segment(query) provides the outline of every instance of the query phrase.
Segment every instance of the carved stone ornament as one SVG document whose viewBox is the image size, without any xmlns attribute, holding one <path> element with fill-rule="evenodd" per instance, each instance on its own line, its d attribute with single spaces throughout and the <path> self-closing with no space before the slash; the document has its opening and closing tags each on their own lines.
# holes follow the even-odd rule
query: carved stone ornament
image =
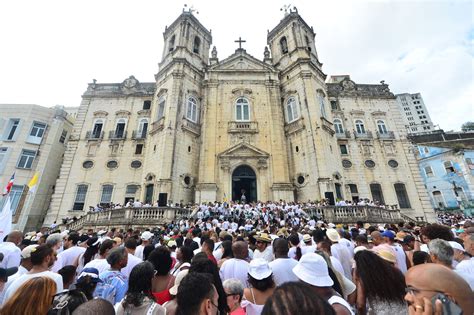
<svg viewBox="0 0 474 315">
<path fill-rule="evenodd" d="M 135 87 L 138 83 L 138 81 L 132 74 L 131 76 L 123 81 L 123 86 L 127 88 L 131 88 Z"/>
<path fill-rule="evenodd" d="M 350 80 L 347 80 L 347 79 L 342 82 L 342 85 L 345 91 L 350 91 L 355 90 L 356 87 L 354 82 Z"/>
<path fill-rule="evenodd" d="M 264 58 L 270 58 L 270 52 L 267 45 L 266 47 L 265 45 L 264 54 Z"/>
<path fill-rule="evenodd" d="M 214 46 L 211 53 L 212 58 L 215 58 L 213 59 L 217 58 L 217 50 L 215 46 Z"/>
</svg>

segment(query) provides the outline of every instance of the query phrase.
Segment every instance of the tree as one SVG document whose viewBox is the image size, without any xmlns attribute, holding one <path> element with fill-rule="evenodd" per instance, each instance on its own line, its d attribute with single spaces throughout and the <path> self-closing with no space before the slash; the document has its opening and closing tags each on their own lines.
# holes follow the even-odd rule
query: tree
<svg viewBox="0 0 474 315">
<path fill-rule="evenodd" d="M 474 131 L 474 121 L 469 121 L 462 124 L 461 129 L 464 132 L 470 131 Z"/>
</svg>

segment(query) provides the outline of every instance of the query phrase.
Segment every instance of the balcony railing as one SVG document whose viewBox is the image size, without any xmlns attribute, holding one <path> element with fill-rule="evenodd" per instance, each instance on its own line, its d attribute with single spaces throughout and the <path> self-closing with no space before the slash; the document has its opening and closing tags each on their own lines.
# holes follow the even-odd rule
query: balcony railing
<svg viewBox="0 0 474 315">
<path fill-rule="evenodd" d="M 341 133 L 337 133 L 337 132 L 335 133 L 336 137 L 336 138 L 341 139 L 350 139 L 351 137 L 350 132 L 347 130 Z"/>
<path fill-rule="evenodd" d="M 87 131 L 86 134 L 86 139 L 89 140 L 98 140 L 103 139 L 104 135 L 104 133 L 103 131 L 99 132 Z"/>
<path fill-rule="evenodd" d="M 355 131 L 354 130 L 354 135 L 356 139 L 372 139 L 373 137 L 372 133 L 371 131 L 367 131 L 363 133 L 359 133 Z"/>
<path fill-rule="evenodd" d="M 200 125 L 189 120 L 185 118 L 182 119 L 182 124 L 181 126 L 183 130 L 186 130 L 194 134 L 199 136 L 200 134 L 201 129 Z"/>
<path fill-rule="evenodd" d="M 139 139 L 145 139 L 146 137 L 147 132 L 143 130 L 134 130 L 132 133 L 132 139 L 136 140 Z"/>
<path fill-rule="evenodd" d="M 393 131 L 388 131 L 384 133 L 381 133 L 377 131 L 376 134 L 379 139 L 395 139 L 395 135 Z"/>
<path fill-rule="evenodd" d="M 360 221 L 371 223 L 397 223 L 403 220 L 399 209 L 387 209 L 379 207 L 367 206 L 327 206 L 325 207 L 312 207 L 305 210 L 306 214 L 317 217 L 320 220 L 326 220 L 327 222 L 338 223 L 352 223 Z"/>
<path fill-rule="evenodd" d="M 152 122 L 151 127 L 150 133 L 151 135 L 160 131 L 163 130 L 164 126 L 165 117 L 164 116 L 162 117 L 156 121 Z"/>
<path fill-rule="evenodd" d="M 258 123 L 256 122 L 245 122 L 235 121 L 232 121 L 228 122 L 228 132 L 231 133 L 257 133 L 258 131 Z"/>
<path fill-rule="evenodd" d="M 121 140 L 126 139 L 127 131 L 118 132 L 116 131 L 109 131 L 109 139 L 112 140 Z"/>
</svg>

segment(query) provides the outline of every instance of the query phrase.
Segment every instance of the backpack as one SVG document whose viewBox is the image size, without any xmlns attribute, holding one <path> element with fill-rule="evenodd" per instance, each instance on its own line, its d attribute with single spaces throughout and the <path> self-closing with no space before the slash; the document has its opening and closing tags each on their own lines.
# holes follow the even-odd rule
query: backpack
<svg viewBox="0 0 474 315">
<path fill-rule="evenodd" d="M 54 296 L 53 302 L 51 307 L 47 314 L 48 315 L 70 315 L 79 305 L 84 303 L 88 301 L 87 297 L 85 296 L 83 292 L 76 290 L 71 290 L 65 292 L 59 293 Z"/>
</svg>

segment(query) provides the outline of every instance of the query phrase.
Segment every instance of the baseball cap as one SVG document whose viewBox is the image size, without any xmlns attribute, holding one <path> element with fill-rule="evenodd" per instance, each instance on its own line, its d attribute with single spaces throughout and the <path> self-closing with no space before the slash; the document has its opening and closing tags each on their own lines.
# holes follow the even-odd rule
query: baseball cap
<svg viewBox="0 0 474 315">
<path fill-rule="evenodd" d="M 323 257 L 315 253 L 305 253 L 301 258 L 296 266 L 292 269 L 294 274 L 302 281 L 314 286 L 321 287 L 331 287 L 334 283 L 332 279 L 330 278 L 327 264 Z"/>
<path fill-rule="evenodd" d="M 381 235 L 383 237 L 387 237 L 391 239 L 394 239 L 395 238 L 395 234 L 394 232 L 390 230 L 388 230 L 384 231 Z"/>
<path fill-rule="evenodd" d="M 254 279 L 261 280 L 267 278 L 271 275 L 272 275 L 272 271 L 267 261 L 262 258 L 256 258 L 250 262 L 248 271 L 249 275 L 253 277 Z"/>
<path fill-rule="evenodd" d="M 91 268 L 84 268 L 78 277 L 77 282 L 81 282 L 84 281 L 84 277 L 89 276 L 92 282 L 97 283 L 102 282 L 102 281 L 99 277 L 99 273 L 98 269 L 90 267 Z"/>
<path fill-rule="evenodd" d="M 411 243 L 409 242 L 415 241 L 415 237 L 411 235 L 406 235 L 403 240 L 403 243 L 406 244 Z"/>
<path fill-rule="evenodd" d="M 141 234 L 141 239 L 144 240 L 150 240 L 153 235 L 154 234 L 148 231 L 146 231 Z"/>
<path fill-rule="evenodd" d="M 169 289 L 169 293 L 176 296 L 178 291 L 179 286 L 184 277 L 188 274 L 189 270 L 190 269 L 184 269 L 186 270 L 181 270 L 176 276 L 174 283 L 174 285 Z"/>
<path fill-rule="evenodd" d="M 31 253 L 36 250 L 36 247 L 40 245 L 30 245 L 26 247 L 21 251 L 21 258 L 23 259 L 27 259 L 31 257 Z"/>
<path fill-rule="evenodd" d="M 9 268 L 0 268 L 0 280 L 4 281 L 2 282 L 7 282 L 9 276 L 10 276 L 14 274 L 18 271 L 18 268 L 16 267 L 13 267 Z"/>
<path fill-rule="evenodd" d="M 340 236 L 338 232 L 333 228 L 329 228 L 331 229 L 327 229 L 326 232 L 327 237 L 333 242 L 338 242 L 340 240 Z"/>
<path fill-rule="evenodd" d="M 448 242 L 453 249 L 456 249 L 461 251 L 464 252 L 465 250 L 462 245 L 457 242 L 453 241 L 450 241 Z"/>
</svg>

